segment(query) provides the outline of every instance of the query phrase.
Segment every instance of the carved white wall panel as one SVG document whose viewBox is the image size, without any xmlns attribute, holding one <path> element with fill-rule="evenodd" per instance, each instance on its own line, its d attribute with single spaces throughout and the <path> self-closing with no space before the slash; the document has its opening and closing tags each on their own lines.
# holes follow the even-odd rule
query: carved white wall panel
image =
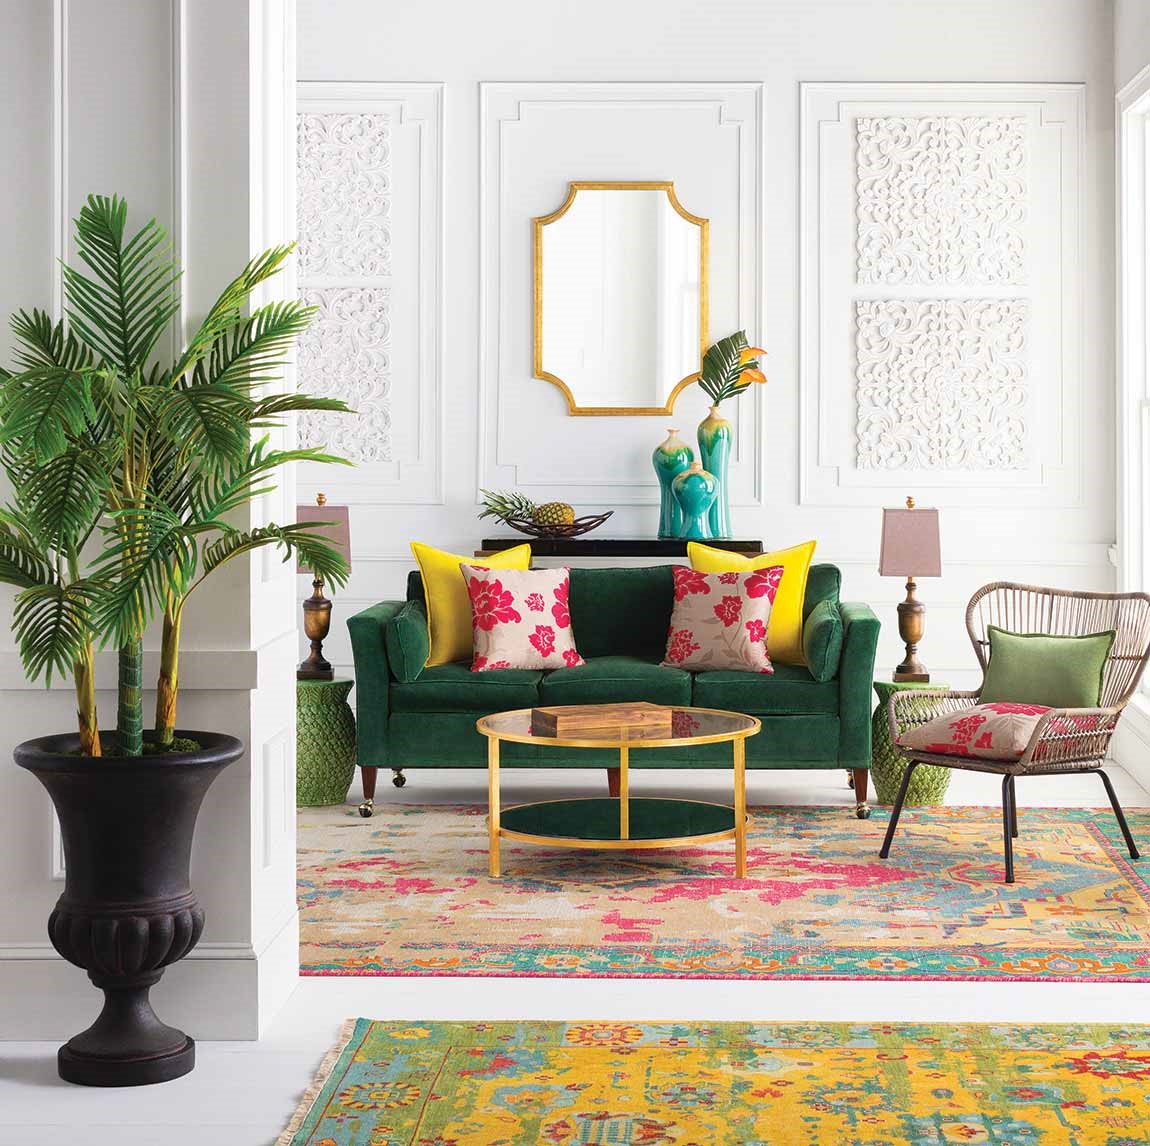
<svg viewBox="0 0 1150 1146">
<path fill-rule="evenodd" d="M 932 115 L 928 116 L 859 116 L 856 121 L 857 170 L 856 174 L 858 283 L 865 284 L 927 284 L 944 283 L 982 285 L 1019 284 L 1025 282 L 1024 238 L 1028 197 L 1028 130 L 1023 117 L 1002 115 Z"/>
<path fill-rule="evenodd" d="M 302 291 L 305 302 L 318 308 L 311 325 L 299 341 L 298 365 L 311 393 L 341 399 L 359 413 L 352 419 L 345 415 L 322 412 L 300 415 L 299 438 L 300 446 L 329 448 L 360 464 L 392 460 L 391 377 L 390 352 L 391 346 L 390 287 L 327 287 Z"/>
<path fill-rule="evenodd" d="M 297 115 L 297 221 L 300 237 L 300 274 L 309 278 L 324 276 L 357 276 L 374 277 L 391 274 L 391 116 L 386 113 L 303 112 Z"/>
<path fill-rule="evenodd" d="M 909 491 L 924 503 L 967 509 L 1002 505 L 1071 509 L 1084 504 L 1088 459 L 1082 445 L 1084 299 L 1082 289 L 1085 88 L 1078 84 L 880 83 L 803 83 L 800 125 L 800 223 L 799 504 L 847 508 L 893 504 Z"/>
<path fill-rule="evenodd" d="M 303 391 L 344 399 L 357 413 L 352 416 L 323 413 L 299 417 L 300 444 L 327 447 L 357 463 L 355 469 L 303 466 L 299 477 L 301 501 L 322 489 L 333 502 L 392 505 L 422 505 L 443 503 L 443 444 L 441 259 L 443 218 L 443 93 L 441 84 L 341 83 L 303 82 L 297 89 L 297 198 L 301 296 L 319 310 L 299 344 L 298 385 Z"/>
<path fill-rule="evenodd" d="M 532 376 L 531 218 L 549 213 L 564 201 L 570 180 L 671 180 L 685 209 L 710 219 L 710 329 L 714 338 L 741 328 L 754 340 L 761 333 L 762 83 L 653 83 L 484 83 L 481 94 L 481 357 L 477 487 L 519 487 L 537 500 L 572 499 L 587 507 L 651 507 L 659 496 L 650 474 L 650 452 L 672 424 L 689 437 L 706 414 L 707 400 L 695 386 L 681 392 L 672 418 L 568 417 L 563 395 L 553 386 Z M 769 387 L 757 388 L 724 411 L 736 424 L 736 456 L 731 467 L 732 501 L 739 506 L 759 505 L 764 498 L 764 416 L 775 400 Z"/>
<path fill-rule="evenodd" d="M 1024 300 L 888 300 L 859 300 L 856 304 L 856 383 L 857 463 L 860 468 L 944 470 L 996 470 L 1024 468 L 1027 458 L 1027 415 L 1028 381 L 1026 350 L 1028 303 Z"/>
</svg>

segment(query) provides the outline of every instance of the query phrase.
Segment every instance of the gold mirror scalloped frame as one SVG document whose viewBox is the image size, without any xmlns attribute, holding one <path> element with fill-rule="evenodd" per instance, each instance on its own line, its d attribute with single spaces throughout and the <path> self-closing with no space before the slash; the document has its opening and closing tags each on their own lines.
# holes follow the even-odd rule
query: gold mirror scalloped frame
<svg viewBox="0 0 1150 1146">
<path fill-rule="evenodd" d="M 543 272 L 542 249 L 543 228 L 563 217 L 570 210 L 580 190 L 663 190 L 677 215 L 700 228 L 700 295 L 699 318 L 700 364 L 708 346 L 709 300 L 709 220 L 691 213 L 684 208 L 676 195 L 672 181 L 571 181 L 566 199 L 556 211 L 533 219 L 534 233 L 533 250 L 534 272 L 534 377 L 551 383 L 560 389 L 566 399 L 569 414 L 573 416 L 652 416 L 672 414 L 675 402 L 681 391 L 700 377 L 699 371 L 689 374 L 677 383 L 662 407 L 580 407 L 571 389 L 563 379 L 543 369 L 543 343 L 542 336 L 543 314 Z"/>
</svg>

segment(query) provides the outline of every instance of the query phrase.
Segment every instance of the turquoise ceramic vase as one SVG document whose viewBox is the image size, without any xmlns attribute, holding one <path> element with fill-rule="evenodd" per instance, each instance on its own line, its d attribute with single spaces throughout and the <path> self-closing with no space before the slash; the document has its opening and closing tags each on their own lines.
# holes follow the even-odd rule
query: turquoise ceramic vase
<svg viewBox="0 0 1150 1146">
<path fill-rule="evenodd" d="M 693 452 L 690 446 L 679 438 L 677 429 L 669 429 L 667 438 L 653 452 L 652 461 L 660 486 L 660 514 L 658 532 L 659 538 L 679 538 L 682 520 L 681 511 L 672 491 L 672 482 L 677 475 L 687 470 L 693 460 Z"/>
<path fill-rule="evenodd" d="M 709 512 L 709 528 L 711 538 L 728 538 L 732 536 L 729 499 L 728 469 L 733 439 L 733 427 L 720 413 L 719 406 L 710 407 L 708 417 L 699 425 L 697 433 L 701 464 L 704 470 L 713 475 L 717 483 L 717 495 Z"/>
<path fill-rule="evenodd" d="M 679 538 L 691 540 L 710 540 L 715 537 L 711 529 L 709 515 L 718 494 L 718 480 L 703 468 L 700 462 L 694 460 L 689 468 L 676 476 L 672 483 L 672 490 L 681 514 Z"/>
</svg>

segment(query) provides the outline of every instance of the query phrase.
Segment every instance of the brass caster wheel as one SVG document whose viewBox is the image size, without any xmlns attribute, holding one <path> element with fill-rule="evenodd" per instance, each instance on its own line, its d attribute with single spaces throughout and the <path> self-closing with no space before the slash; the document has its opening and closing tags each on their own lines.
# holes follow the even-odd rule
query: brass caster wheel
<svg viewBox="0 0 1150 1146">
<path fill-rule="evenodd" d="M 372 800 L 366 800 L 359 805 L 358 810 L 361 817 L 366 818 L 371 818 L 374 810 L 374 805 Z"/>
<path fill-rule="evenodd" d="M 856 811 L 855 809 L 856 818 L 862 820 L 869 819 L 871 815 L 871 809 L 866 803 L 856 805 Z"/>
<path fill-rule="evenodd" d="M 402 771 L 395 771 L 393 778 L 393 785 L 397 788 L 403 788 L 406 783 L 406 778 Z"/>
</svg>

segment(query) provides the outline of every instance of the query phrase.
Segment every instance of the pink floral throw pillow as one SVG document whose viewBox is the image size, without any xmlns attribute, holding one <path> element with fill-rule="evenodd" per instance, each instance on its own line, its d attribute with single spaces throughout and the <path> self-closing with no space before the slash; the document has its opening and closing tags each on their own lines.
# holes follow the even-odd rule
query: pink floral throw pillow
<svg viewBox="0 0 1150 1146">
<path fill-rule="evenodd" d="M 1042 705 L 1012 702 L 990 702 L 939 716 L 928 722 L 908 729 L 899 739 L 900 746 L 934 754 L 965 756 L 1002 760 L 1018 759 L 1025 750 L 1040 718 L 1051 709 Z M 1057 733 L 1087 733 L 1097 729 L 1097 718 L 1091 715 L 1055 718 L 1052 723 Z"/>
<path fill-rule="evenodd" d="M 569 570 L 565 568 L 540 570 L 500 570 L 462 564 L 461 569 L 466 582 L 472 610 L 474 653 L 471 671 L 476 672 L 510 668 L 534 670 L 546 670 L 583 665 L 584 661 L 576 649 L 569 610 Z"/>
<path fill-rule="evenodd" d="M 773 673 L 767 643 L 767 632 L 771 609 L 783 574 L 782 565 L 746 572 L 703 573 L 683 566 L 673 566 L 675 597 L 664 662 L 666 666 L 695 670 L 726 670 Z"/>
</svg>

